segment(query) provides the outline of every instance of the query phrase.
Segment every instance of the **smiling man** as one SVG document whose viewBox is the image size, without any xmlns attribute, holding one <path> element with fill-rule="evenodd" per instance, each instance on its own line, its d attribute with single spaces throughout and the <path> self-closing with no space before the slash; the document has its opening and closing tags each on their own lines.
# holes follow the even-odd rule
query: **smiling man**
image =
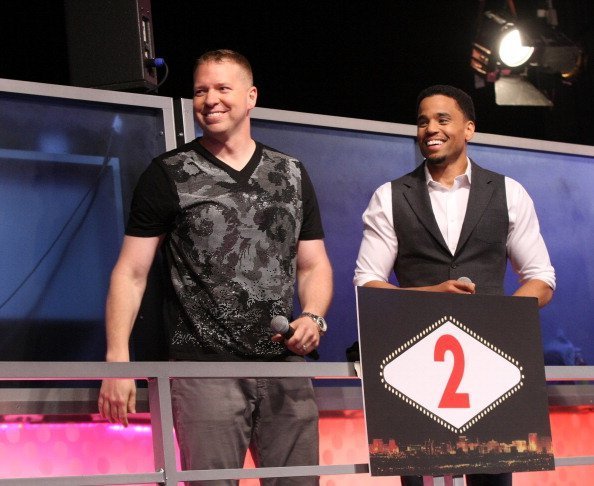
<svg viewBox="0 0 594 486">
<path fill-rule="evenodd" d="M 508 257 L 521 283 L 513 295 L 537 298 L 541 308 L 551 300 L 555 286 L 555 273 L 542 237 L 532 200 L 519 183 L 505 176 L 483 169 L 467 157 L 467 143 L 472 139 L 475 129 L 475 112 L 472 100 L 465 92 L 450 86 L 436 85 L 423 90 L 417 100 L 417 142 L 425 161 L 411 173 L 381 186 L 374 194 L 363 216 L 364 232 L 355 270 L 354 284 L 360 286 L 469 294 L 478 293 L 500 295 L 504 293 L 504 278 Z M 510 486 L 512 481 L 511 474 L 468 475 L 466 485 L 471 486 Z M 406 486 L 421 486 L 423 482 L 421 477 L 402 477 L 402 484 Z M 392 285 L 388 280 L 393 269 L 399 285 Z"/>
<path fill-rule="evenodd" d="M 258 99 L 250 65 L 244 56 L 229 50 L 210 51 L 199 58 L 194 71 L 194 114 L 203 136 L 153 160 L 137 184 L 121 253 L 112 275 L 106 310 L 107 361 L 129 361 L 128 342 L 146 284 L 148 273 L 158 248 L 163 251 L 168 271 L 163 321 L 167 330 L 170 358 L 179 361 L 300 361 L 317 347 L 326 328 L 323 316 L 329 306 L 332 293 L 332 273 L 323 242 L 324 235 L 315 194 L 305 168 L 298 160 L 252 140 L 250 132 L 250 113 Z M 318 463 L 318 414 L 310 379 L 299 378 L 239 379 L 173 379 L 171 389 L 175 425 L 184 469 L 242 468 L 248 446 L 258 467 L 314 465 Z M 103 418 L 128 425 L 128 413 L 135 411 L 135 389 L 133 380 L 104 379 L 98 405 Z M 263 479 L 265 485 L 318 485 L 317 477 Z M 286 339 L 270 330 L 271 319 L 278 316 L 292 322 L 293 336 Z M 293 319 L 293 296 L 296 281 L 302 312 Z M 238 481 L 206 481 L 210 485 L 238 485 Z"/>
</svg>

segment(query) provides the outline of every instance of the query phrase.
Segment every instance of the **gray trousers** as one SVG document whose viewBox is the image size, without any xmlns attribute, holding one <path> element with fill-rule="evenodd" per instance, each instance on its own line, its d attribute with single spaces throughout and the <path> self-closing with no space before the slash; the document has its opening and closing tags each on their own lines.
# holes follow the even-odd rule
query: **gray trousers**
<svg viewBox="0 0 594 486">
<path fill-rule="evenodd" d="M 174 421 L 183 469 L 208 469 L 243 468 L 246 452 L 249 447 L 257 467 L 317 465 L 319 460 L 318 411 L 310 378 L 221 379 L 207 378 L 203 379 L 173 379 L 171 389 Z M 319 484 L 319 477 L 263 478 L 261 484 L 267 486 L 314 486 Z M 191 486 L 229 486 L 238 484 L 237 480 L 190 481 Z"/>
</svg>

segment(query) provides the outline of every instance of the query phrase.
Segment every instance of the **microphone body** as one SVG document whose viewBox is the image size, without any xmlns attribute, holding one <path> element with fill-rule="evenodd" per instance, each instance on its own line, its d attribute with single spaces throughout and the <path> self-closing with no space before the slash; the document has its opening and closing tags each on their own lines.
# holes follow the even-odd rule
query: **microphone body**
<svg viewBox="0 0 594 486">
<path fill-rule="evenodd" d="M 272 330 L 276 333 L 281 334 L 285 339 L 285 340 L 289 339 L 293 336 L 294 332 L 293 328 L 290 327 L 289 322 L 287 318 L 283 316 L 274 316 L 271 321 L 270 326 Z"/>
<path fill-rule="evenodd" d="M 294 329 L 290 326 L 287 318 L 283 316 L 274 316 L 271 321 L 270 326 L 272 330 L 276 333 L 281 334 L 285 340 L 290 339 L 294 334 Z M 319 360 L 319 355 L 316 349 L 315 349 L 306 355 L 315 360 Z"/>
<path fill-rule="evenodd" d="M 472 280 L 468 277 L 464 276 L 457 278 L 457 281 L 467 284 L 470 284 L 474 286 L 474 290 L 473 293 L 476 293 L 476 286 Z"/>
</svg>

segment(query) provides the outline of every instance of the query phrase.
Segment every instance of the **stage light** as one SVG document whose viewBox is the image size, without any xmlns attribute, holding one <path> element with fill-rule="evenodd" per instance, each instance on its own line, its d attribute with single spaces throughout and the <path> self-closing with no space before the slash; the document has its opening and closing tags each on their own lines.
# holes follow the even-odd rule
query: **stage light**
<svg viewBox="0 0 594 486">
<path fill-rule="evenodd" d="M 471 58 L 471 67 L 481 75 L 486 76 L 491 82 L 504 70 L 515 69 L 527 64 L 534 52 L 534 47 L 523 42 L 523 36 L 519 26 L 500 15 L 490 11 L 483 13 L 474 43 Z"/>
<path fill-rule="evenodd" d="M 549 10 L 539 10 L 535 18 L 516 19 L 515 8 L 512 0 L 510 12 L 501 13 L 488 10 L 480 12 L 477 24 L 477 31 L 473 44 L 470 64 L 475 73 L 475 87 L 480 88 L 494 82 L 495 100 L 498 105 L 553 106 L 550 94 L 570 82 L 581 70 L 583 62 L 582 49 L 557 29 L 556 12 L 549 3 Z"/>
<path fill-rule="evenodd" d="M 499 47 L 499 57 L 502 63 L 507 66 L 513 68 L 518 67 L 528 62 L 534 51 L 534 47 L 523 45 L 521 38 L 520 31 L 515 28 L 502 35 Z"/>
</svg>

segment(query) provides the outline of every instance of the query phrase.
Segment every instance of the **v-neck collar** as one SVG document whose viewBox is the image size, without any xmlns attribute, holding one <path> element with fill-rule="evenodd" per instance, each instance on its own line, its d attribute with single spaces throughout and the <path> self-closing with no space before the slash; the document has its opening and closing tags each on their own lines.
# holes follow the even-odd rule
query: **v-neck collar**
<svg viewBox="0 0 594 486">
<path fill-rule="evenodd" d="M 262 144 L 256 141 L 256 146 L 254 151 L 247 164 L 239 171 L 233 168 L 215 156 L 202 146 L 202 145 L 197 138 L 195 141 L 195 149 L 211 163 L 227 173 L 232 179 L 238 183 L 246 183 L 251 177 L 261 160 L 263 148 Z"/>
</svg>

